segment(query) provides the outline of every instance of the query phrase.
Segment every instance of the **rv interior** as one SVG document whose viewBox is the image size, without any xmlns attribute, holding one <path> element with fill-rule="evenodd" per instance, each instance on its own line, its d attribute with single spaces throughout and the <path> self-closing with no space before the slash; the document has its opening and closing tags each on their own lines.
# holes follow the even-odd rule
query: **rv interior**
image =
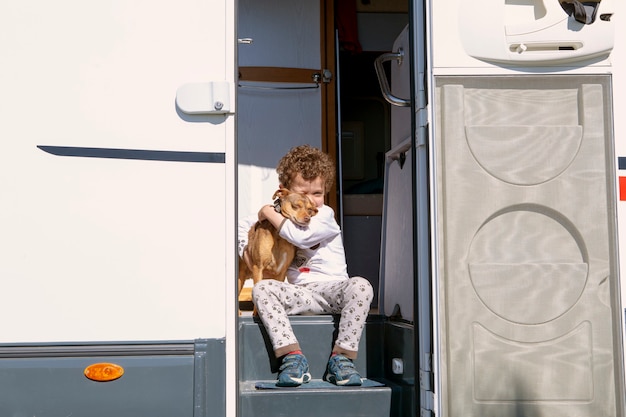
<svg viewBox="0 0 626 417">
<path fill-rule="evenodd" d="M 261 205 L 268 203 L 278 184 L 274 169 L 280 157 L 291 147 L 306 143 L 320 148 L 329 153 L 338 164 L 339 180 L 327 198 L 327 204 L 334 208 L 342 227 L 349 274 L 367 277 L 375 288 L 374 311 L 378 306 L 381 228 L 385 153 L 390 149 L 390 105 L 382 96 L 374 65 L 376 58 L 392 49 L 395 40 L 408 23 L 408 0 L 312 0 L 293 2 L 286 0 L 268 0 L 264 1 L 240 0 L 239 5 L 238 32 L 239 75 L 238 102 L 239 217 L 256 212 Z"/>
<path fill-rule="evenodd" d="M 402 283 L 394 286 L 411 299 L 411 305 L 401 309 L 408 316 L 389 324 L 382 303 L 380 271 L 384 271 L 383 190 L 387 153 L 391 147 L 391 107 L 382 96 L 374 64 L 376 58 L 391 51 L 396 40 L 408 23 L 408 0 L 240 0 L 238 4 L 238 64 L 239 80 L 237 92 L 238 217 L 257 212 L 262 205 L 270 203 L 278 184 L 275 168 L 281 156 L 294 146 L 308 144 L 320 148 L 332 156 L 338 166 L 338 180 L 325 201 L 332 207 L 342 228 L 349 276 L 363 276 L 371 282 L 375 295 L 355 364 L 366 383 L 361 387 L 344 387 L 338 391 L 322 379 L 336 332 L 337 318 L 333 316 L 292 316 L 289 321 L 307 357 L 313 380 L 301 390 L 288 392 L 274 389 L 278 366 L 262 324 L 251 312 L 251 280 L 247 281 L 239 298 L 239 407 L 241 416 L 300 415 L 319 415 L 330 406 L 334 413 L 348 416 L 413 415 L 415 381 L 412 323 L 412 273 L 402 275 Z M 393 245 L 409 248 L 412 237 L 411 224 L 397 222 L 405 232 L 393 238 Z M 406 363 L 398 363 L 392 372 L 391 358 L 406 358 Z M 410 264 L 412 257 L 399 261 Z M 273 387 L 259 390 L 259 385 Z"/>
</svg>

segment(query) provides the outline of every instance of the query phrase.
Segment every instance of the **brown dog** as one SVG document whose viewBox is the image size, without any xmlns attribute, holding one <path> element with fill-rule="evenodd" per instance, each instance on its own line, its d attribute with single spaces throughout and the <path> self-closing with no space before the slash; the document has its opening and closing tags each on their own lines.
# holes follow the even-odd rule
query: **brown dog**
<svg viewBox="0 0 626 417">
<path fill-rule="evenodd" d="M 267 220 L 254 223 L 249 232 L 247 249 L 251 265 L 251 270 L 242 258 L 239 262 L 238 293 L 240 293 L 246 279 L 252 277 L 255 284 L 262 280 L 264 276 L 279 280 L 284 281 L 287 270 L 295 255 L 296 249 L 292 244 L 279 236 L 275 227 Z M 288 219 L 300 226 L 307 226 L 312 216 L 316 215 L 318 211 L 317 207 L 312 203 L 306 195 L 292 192 L 284 188 L 280 188 L 273 196 L 275 209 Z"/>
</svg>

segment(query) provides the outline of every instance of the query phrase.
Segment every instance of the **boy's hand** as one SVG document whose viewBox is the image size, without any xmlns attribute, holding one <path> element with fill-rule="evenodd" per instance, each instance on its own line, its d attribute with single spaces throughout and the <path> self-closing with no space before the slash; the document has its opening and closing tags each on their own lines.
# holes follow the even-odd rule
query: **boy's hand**
<svg viewBox="0 0 626 417">
<path fill-rule="evenodd" d="M 258 213 L 258 217 L 259 221 L 261 221 L 267 219 L 268 219 L 268 217 L 266 213 L 268 213 L 270 209 L 273 211 L 275 211 L 272 205 L 265 205 L 263 206 L 262 206 Z"/>
<path fill-rule="evenodd" d="M 259 221 L 267 220 L 277 229 L 279 229 L 282 223 L 285 219 L 281 213 L 277 213 L 273 205 L 265 205 L 260 209 L 258 213 L 258 217 Z"/>
</svg>

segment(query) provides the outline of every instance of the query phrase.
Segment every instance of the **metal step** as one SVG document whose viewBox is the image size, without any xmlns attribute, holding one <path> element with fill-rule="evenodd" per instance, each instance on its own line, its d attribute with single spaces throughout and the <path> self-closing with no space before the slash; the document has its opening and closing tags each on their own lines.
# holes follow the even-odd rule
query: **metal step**
<svg viewBox="0 0 626 417">
<path fill-rule="evenodd" d="M 392 389 L 385 386 L 369 386 L 365 380 L 363 387 L 338 387 L 321 380 L 314 379 L 308 383 L 296 388 L 257 389 L 258 382 L 248 381 L 240 383 L 240 417 L 294 417 L 317 417 L 327 415 L 335 415 L 345 417 L 382 417 L 390 415 Z M 275 383 L 273 381 L 264 381 L 267 385 Z"/>
<path fill-rule="evenodd" d="M 313 380 L 296 388 L 276 388 L 275 383 L 280 363 L 275 358 L 265 329 L 258 317 L 242 316 L 239 320 L 239 404 L 241 417 L 313 416 L 330 415 L 373 417 L 389 416 L 392 405 L 392 388 L 383 383 L 383 348 L 384 320 L 382 316 L 370 315 L 360 342 L 358 358 L 353 362 L 364 380 L 362 387 L 338 387 L 322 380 L 337 331 L 339 316 L 327 315 L 314 316 L 290 316 L 290 321 L 303 352 L 307 358 Z"/>
</svg>

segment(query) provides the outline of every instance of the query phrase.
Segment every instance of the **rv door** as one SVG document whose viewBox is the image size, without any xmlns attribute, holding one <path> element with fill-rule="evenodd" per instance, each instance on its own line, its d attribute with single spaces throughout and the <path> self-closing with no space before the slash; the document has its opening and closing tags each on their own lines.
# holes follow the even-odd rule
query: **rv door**
<svg viewBox="0 0 626 417">
<path fill-rule="evenodd" d="M 436 282 L 440 416 L 585 415 L 624 416 L 623 311 L 621 307 L 615 185 L 615 118 L 621 117 L 612 100 L 616 95 L 612 80 L 623 76 L 613 65 L 613 16 L 615 4 L 607 0 L 596 4 L 600 18 L 585 25 L 554 2 L 493 2 L 477 14 L 468 12 L 467 2 L 447 0 L 431 2 L 433 38 L 431 103 L 433 114 L 433 162 L 437 176 L 435 186 L 436 246 Z M 457 22 L 457 28 L 451 31 L 449 21 Z"/>
</svg>

